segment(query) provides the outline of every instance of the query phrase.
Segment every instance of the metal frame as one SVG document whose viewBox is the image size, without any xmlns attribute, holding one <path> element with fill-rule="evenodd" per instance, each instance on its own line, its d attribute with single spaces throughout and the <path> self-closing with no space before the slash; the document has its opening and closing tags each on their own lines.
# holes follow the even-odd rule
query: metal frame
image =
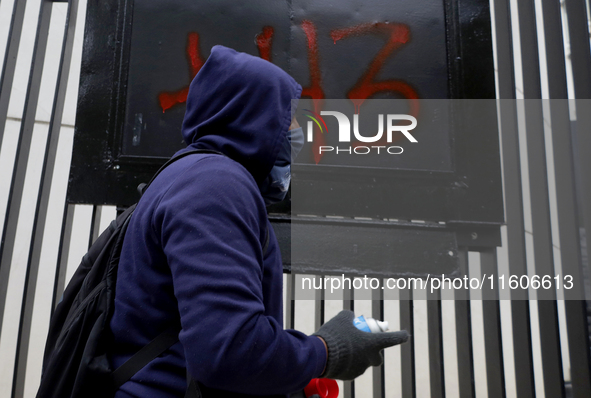
<svg viewBox="0 0 591 398">
<path fill-rule="evenodd" d="M 299 204 L 293 213 L 430 220 L 442 220 L 458 224 L 478 222 L 483 223 L 494 235 L 494 227 L 503 222 L 500 170 L 496 124 L 496 110 L 492 108 L 488 114 L 471 116 L 472 105 L 467 101 L 457 112 L 465 117 L 454 134 L 454 173 L 380 170 L 362 171 L 332 166 L 294 166 L 293 183 L 298 190 L 314 190 L 314 201 Z M 78 110 L 74 153 L 68 197 L 69 203 L 83 203 L 129 205 L 137 200 L 134 187 L 140 182 L 149 178 L 165 159 L 120 156 L 131 29 L 132 0 L 112 0 L 110 6 L 91 0 L 89 4 L 81 81 L 81 93 Z M 494 98 L 494 80 L 490 25 L 489 2 L 482 0 L 467 3 L 454 0 L 445 0 L 449 74 L 449 90 L 453 98 Z M 337 200 L 360 188 L 367 192 L 368 201 L 362 211 Z M 386 196 L 393 202 L 386 215 L 378 210 L 377 202 Z M 350 183 L 332 183 L 331 176 L 345 173 Z M 289 207 L 284 204 L 272 212 L 289 213 Z M 108 38 L 107 43 L 89 39 L 89 35 Z M 108 136 L 108 145 L 104 145 L 104 131 Z M 367 182 L 376 179 L 378 184 Z"/>
</svg>

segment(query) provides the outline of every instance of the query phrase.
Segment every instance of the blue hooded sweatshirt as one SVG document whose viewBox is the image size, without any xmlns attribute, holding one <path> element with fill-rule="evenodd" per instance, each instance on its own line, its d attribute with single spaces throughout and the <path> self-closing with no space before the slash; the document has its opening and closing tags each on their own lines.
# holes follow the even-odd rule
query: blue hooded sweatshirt
<svg viewBox="0 0 591 398">
<path fill-rule="evenodd" d="M 116 397 L 183 397 L 186 389 L 186 368 L 202 386 L 204 397 L 285 396 L 304 388 L 311 379 L 320 375 L 326 363 L 325 347 L 319 338 L 282 328 L 282 263 L 277 241 L 267 217 L 265 205 L 259 187 L 271 170 L 291 122 L 291 99 L 298 99 L 302 89 L 288 74 L 267 61 L 217 45 L 190 86 L 182 132 L 189 149 L 200 148 L 218 151 L 226 155 L 195 154 L 184 157 L 166 168 L 153 182 L 142 197 L 132 218 L 124 241 L 118 272 L 114 312 L 110 325 L 115 339 L 110 362 L 116 368 L 180 318 L 182 329 L 177 343 L 141 370 L 118 390 Z M 268 250 L 263 257 L 263 251 L 267 230 L 270 235 Z"/>
</svg>

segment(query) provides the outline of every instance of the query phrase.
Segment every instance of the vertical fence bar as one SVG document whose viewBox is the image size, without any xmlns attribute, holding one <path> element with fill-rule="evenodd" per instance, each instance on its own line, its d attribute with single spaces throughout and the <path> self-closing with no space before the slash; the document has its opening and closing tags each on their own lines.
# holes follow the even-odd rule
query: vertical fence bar
<svg viewBox="0 0 591 398">
<path fill-rule="evenodd" d="M 407 343 L 401 346 L 401 367 L 402 389 L 402 398 L 416 398 L 415 373 L 415 362 L 414 345 L 413 310 L 412 291 L 410 288 L 400 290 L 399 302 L 400 310 L 400 326 L 401 330 L 407 330 L 411 337 Z"/>
<path fill-rule="evenodd" d="M 586 303 L 584 300 L 567 299 L 565 302 L 565 307 L 570 359 L 570 369 L 572 386 L 573 398 L 582 398 L 591 397 L 590 376 L 591 368 L 590 363 L 589 340 Z"/>
<path fill-rule="evenodd" d="M 26 5 L 26 1 L 22 0 L 14 0 L 13 11 L 10 26 L 8 33 L 8 38 L 0 81 L 0 122 L 0 146 L 1 146 L 5 129 L 5 125 L 8 109 L 16 65 L 17 57 L 22 30 Z M 0 280 L 2 279 L 3 274 L 0 272 Z M 2 264 L 0 264 L 0 271 L 2 270 Z M 0 296 L 3 294 L 0 289 Z"/>
<path fill-rule="evenodd" d="M 381 366 L 372 368 L 373 398 L 385 398 L 385 366 L 383 363 Z M 381 289 L 376 289 L 372 291 L 372 303 L 371 316 L 375 319 L 384 320 L 384 291 Z M 381 280 L 381 284 L 385 281 Z"/>
<path fill-rule="evenodd" d="M 485 286 L 482 292 L 483 324 L 485 344 L 486 367 L 488 398 L 506 398 L 502 342 L 499 297 L 497 287 L 497 257 L 496 248 L 491 249 L 485 250 L 480 253 L 481 263 L 481 271 L 482 275 L 486 275 Z M 489 285 L 489 275 L 494 285 Z"/>
<path fill-rule="evenodd" d="M 538 305 L 540 329 L 540 342 L 541 348 L 545 395 L 555 397 L 565 397 L 562 370 L 562 361 L 560 347 L 558 324 L 558 317 L 556 305 L 556 301 L 548 300 L 539 300 Z"/>
<path fill-rule="evenodd" d="M 591 147 L 591 114 L 588 110 L 591 103 L 591 52 L 589 46 L 588 8 L 591 4 L 588 0 L 587 4 L 582 0 L 565 0 L 568 22 L 568 28 L 570 41 L 572 70 L 576 102 L 577 138 L 581 151 L 578 156 L 581 188 L 580 199 L 584 221 L 587 251 L 591 250 L 591 157 L 587 156 L 583 151 Z M 565 306 L 567 313 L 573 314 L 567 318 L 567 326 L 569 333 L 569 342 L 571 333 L 582 332 L 586 322 L 582 317 L 589 315 L 585 309 L 585 301 L 578 305 L 574 302 L 566 301 Z M 579 352 L 576 358 L 571 357 L 571 375 L 573 382 L 573 390 L 576 388 L 574 384 L 585 383 L 589 380 L 589 367 L 585 365 L 588 359 L 578 357 L 585 353 Z M 573 344 L 576 339 L 573 335 Z"/>
<path fill-rule="evenodd" d="M 287 275 L 286 297 L 287 301 L 286 310 L 286 329 L 293 329 L 295 324 L 295 283 L 296 275 L 292 273 Z"/>
<path fill-rule="evenodd" d="M 325 314 L 324 299 L 325 301 L 325 291 L 323 287 L 323 276 L 315 276 L 316 279 L 322 288 L 315 290 L 315 307 L 314 330 L 316 331 L 321 327 L 324 322 Z"/>
<path fill-rule="evenodd" d="M 515 99 L 516 98 L 510 4 L 508 0 L 495 0 L 494 3 L 499 96 L 499 103 L 503 161 L 503 175 L 507 239 L 507 249 L 510 274 L 518 276 L 527 275 L 522 187 L 517 114 Z M 518 398 L 533 398 L 535 394 L 535 389 L 529 303 L 526 291 L 517 290 L 511 292 L 511 311 L 516 393 Z"/>
<path fill-rule="evenodd" d="M 2 327 L 2 321 L 5 308 L 8 281 L 13 258 L 16 233 L 22 201 L 28 161 L 31 147 L 43 68 L 51 13 L 51 6 L 44 6 L 44 1 L 41 6 L 37 28 L 37 33 L 34 46 L 30 72 L 19 135 L 6 212 L 0 246 L 0 331 Z"/>
<path fill-rule="evenodd" d="M 13 376 L 12 390 L 11 397 L 22 397 L 24 393 L 24 385 L 29 342 L 28 338 L 30 333 L 33 304 L 35 296 L 38 267 L 38 263 L 32 265 L 29 261 L 25 275 L 25 280 L 23 290 L 23 302 L 21 310 Z M 41 1 L 38 23 L 32 62 L 33 64 L 30 77 L 29 84 L 35 86 L 33 93 L 38 98 L 47 44 L 48 34 L 52 11 L 52 4 L 45 1 Z M 17 198 L 14 204 L 16 211 L 13 222 L 12 228 L 5 229 L 5 233 L 15 235 L 18 221 L 21 198 Z M 11 247 L 5 247 L 3 253 L 3 261 L 12 262 L 14 240 L 4 242 Z M 29 119 L 31 139 L 34 126 L 37 99 L 32 100 Z M 35 233 L 35 228 L 38 220 L 35 216 L 33 228 L 33 236 Z M 25 171 L 22 171 L 22 185 L 24 186 Z M 33 248 L 31 241 L 29 256 L 30 261 Z M 26 112 L 30 99 L 28 98 L 25 106 Z M 24 157 L 28 161 L 28 148 Z M 26 160 L 23 165 L 26 169 Z M 23 115 L 23 119 L 28 116 Z"/>
<path fill-rule="evenodd" d="M 572 67 L 575 95 L 576 99 L 591 99 L 591 51 L 589 45 L 589 30 L 585 0 L 565 0 L 565 7 L 567 12 L 569 36 L 570 42 Z M 581 116 L 578 111 L 577 117 Z M 580 112 L 584 114 L 589 112 Z"/>
<path fill-rule="evenodd" d="M 473 355 L 472 342 L 471 319 L 471 311 L 468 290 L 455 290 L 455 311 L 457 350 L 459 393 L 460 398 L 475 398 Z M 460 248 L 458 251 L 461 275 L 468 275 L 468 251 L 464 248 Z"/>
<path fill-rule="evenodd" d="M 102 212 L 102 206 L 98 205 L 93 205 L 93 211 L 91 220 L 91 224 L 89 240 L 89 248 L 94 242 L 100 234 L 100 224 Z"/>
<path fill-rule="evenodd" d="M 587 251 L 591 250 L 591 157 L 584 152 L 591 147 L 591 114 L 589 110 L 591 103 L 591 52 L 589 46 L 589 31 L 587 7 L 590 7 L 590 3 L 585 4 L 584 0 L 565 0 L 568 23 L 568 29 L 570 42 L 572 71 L 576 104 L 577 131 L 576 136 L 580 150 L 578 158 L 578 169 L 580 173 L 580 204 L 582 208 Z M 581 340 L 586 321 L 582 318 L 588 315 L 585 301 L 578 305 L 574 302 L 566 300 L 565 307 L 567 314 L 567 325 L 570 347 L 571 334 L 579 331 Z M 582 391 L 584 391 L 589 378 L 588 358 L 580 357 L 586 353 L 578 352 L 575 358 L 571 357 L 571 376 L 573 383 L 573 391 L 576 395 L 576 385 L 581 385 Z M 572 336 L 573 344 L 576 344 L 576 336 Z M 580 348 L 573 347 L 571 351 L 575 350 Z"/>
<path fill-rule="evenodd" d="M 60 63 L 47 139 L 40 184 L 31 239 L 21 314 L 14 375 L 12 397 L 23 398 L 24 392 L 29 344 L 38 272 L 41 259 L 41 252 L 45 228 L 58 145 L 70 66 L 76 23 L 78 0 L 73 0 L 69 3 L 65 26 Z M 49 26 L 52 4 L 46 1 L 42 1 L 40 18 L 46 18 Z M 47 36 L 47 32 L 43 32 L 39 28 L 39 34 Z"/>
<path fill-rule="evenodd" d="M 495 13 L 498 65 L 502 139 L 502 148 L 504 169 L 505 207 L 507 226 L 507 246 L 510 274 L 518 276 L 527 275 L 527 270 L 521 172 L 517 115 L 515 100 L 515 76 L 511 27 L 510 7 L 508 0 L 495 0 Z M 530 311 L 527 292 L 523 291 L 513 291 L 511 296 L 512 335 L 513 341 L 516 391 L 519 398 L 533 398 L 535 394 L 535 388 L 530 318 Z"/>
<path fill-rule="evenodd" d="M 584 152 L 591 147 L 591 114 L 589 110 L 591 103 L 591 51 L 589 45 L 589 31 L 587 7 L 590 3 L 585 4 L 584 0 L 565 0 L 565 6 L 567 14 L 571 54 L 571 60 L 576 106 L 577 129 L 576 136 L 580 150 L 578 158 L 578 170 L 580 174 L 580 196 L 579 201 L 582 211 L 585 230 L 585 235 L 587 251 L 591 250 L 591 157 Z M 581 312 L 586 312 L 584 308 L 578 308 L 575 303 L 567 301 L 565 307 L 567 313 L 573 313 L 572 317 L 567 317 L 567 325 L 570 340 L 571 331 L 576 331 L 585 326 L 585 321 L 577 318 L 581 316 Z M 582 382 L 589 378 L 589 368 L 585 366 L 586 358 L 571 358 L 573 365 L 571 375 L 573 381 L 573 388 L 575 388 L 575 379 Z M 581 303 L 580 307 L 585 307 L 586 303 Z M 580 351 L 577 355 L 583 355 Z"/>
<path fill-rule="evenodd" d="M 54 281 L 54 285 L 51 310 L 53 317 L 53 312 L 60 301 L 65 287 L 65 283 L 71 238 L 74 217 L 75 205 L 66 203 L 64 208 L 62 226 L 60 237 L 60 242 L 58 251 L 56 271 Z"/>
<path fill-rule="evenodd" d="M 354 294 L 353 290 L 350 286 L 349 288 L 343 288 L 343 310 L 349 310 L 354 311 Z M 355 398 L 355 381 L 344 381 L 343 388 L 343 398 Z"/>
<path fill-rule="evenodd" d="M 553 246 L 550 223 L 550 207 L 549 202 L 542 104 L 541 99 L 541 80 L 539 64 L 538 43 L 534 4 L 533 0 L 518 1 L 523 73 L 525 119 L 532 221 L 532 232 L 534 240 L 535 273 L 540 276 L 549 275 L 554 276 Z M 542 361 L 545 395 L 553 397 L 565 397 L 560 341 L 556 300 L 556 291 L 552 290 L 537 290 Z"/>
<path fill-rule="evenodd" d="M 558 222 L 562 271 L 563 275 L 571 275 L 575 288 L 565 293 L 565 304 L 573 396 L 576 398 L 591 397 L 591 360 L 588 334 L 580 332 L 588 330 L 585 296 L 584 292 L 581 251 L 579 233 L 575 182 L 574 155 L 572 145 L 566 76 L 560 5 L 559 0 L 542 0 L 544 24 L 549 93 L 551 100 L 549 104 L 551 121 Z"/>
<path fill-rule="evenodd" d="M 428 330 L 429 359 L 430 369 L 430 398 L 445 398 L 444 371 L 442 328 L 441 299 L 441 292 L 438 290 L 432 293 L 427 291 L 427 308 Z"/>
</svg>

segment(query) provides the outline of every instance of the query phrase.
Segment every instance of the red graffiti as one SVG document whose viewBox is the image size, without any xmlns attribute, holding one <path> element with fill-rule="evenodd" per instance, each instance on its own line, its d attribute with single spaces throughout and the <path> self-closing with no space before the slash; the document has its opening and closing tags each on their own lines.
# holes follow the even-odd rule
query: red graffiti
<svg viewBox="0 0 591 398">
<path fill-rule="evenodd" d="M 274 28 L 269 26 L 265 26 L 261 32 L 256 37 L 256 41 L 260 57 L 270 62 L 271 62 L 271 57 L 272 41 L 274 33 Z"/>
<path fill-rule="evenodd" d="M 361 106 L 365 100 L 380 92 L 390 92 L 397 93 L 409 100 L 410 114 L 417 117 L 419 110 L 418 95 L 412 86 L 401 80 L 390 80 L 378 81 L 374 80 L 391 54 L 410 40 L 410 31 L 407 25 L 400 24 L 378 23 L 369 23 L 347 28 L 332 30 L 330 35 L 334 43 L 345 38 L 367 34 L 378 34 L 387 36 L 388 40 L 370 64 L 366 71 L 356 83 L 354 87 L 348 91 L 347 96 L 354 104 L 356 113 L 359 113 Z M 319 63 L 318 39 L 316 26 L 310 20 L 304 20 L 301 25 L 307 39 L 309 72 L 310 78 L 310 84 L 302 90 L 301 97 L 308 97 L 312 99 L 315 113 L 320 113 L 325 94 L 322 87 L 322 78 Z M 186 52 L 190 69 L 190 81 L 194 78 L 204 64 L 199 48 L 199 33 L 192 32 L 188 34 Z M 274 32 L 274 28 L 266 25 L 256 37 L 256 43 L 260 57 L 268 61 L 272 61 L 272 48 Z M 186 102 L 189 89 L 189 85 L 175 92 L 162 92 L 158 97 L 163 112 L 178 104 Z M 322 157 L 318 148 L 325 144 L 325 137 L 315 125 L 313 145 L 314 160 L 318 164 Z M 375 144 L 382 145 L 386 144 L 385 137 Z"/>
<path fill-rule="evenodd" d="M 199 50 L 199 37 L 198 33 L 192 32 L 188 34 L 186 53 L 189 61 L 190 71 L 190 81 L 192 80 L 202 67 L 204 63 Z M 174 92 L 164 92 L 159 95 L 158 99 L 163 112 L 177 104 L 186 102 L 189 89 L 188 85 L 181 90 Z"/>
<path fill-rule="evenodd" d="M 325 97 L 321 82 L 321 74 L 319 64 L 319 55 L 317 41 L 317 33 L 315 25 L 310 21 L 304 20 L 301 25 L 307 37 L 308 55 L 308 59 L 310 79 L 310 85 L 302 89 L 301 97 L 308 97 L 312 98 L 315 112 L 320 113 L 322 101 Z M 317 165 L 323 155 L 319 153 L 319 147 L 324 145 L 325 141 L 324 137 L 318 129 L 314 126 L 314 132 L 313 149 L 314 159 Z"/>
<path fill-rule="evenodd" d="M 373 33 L 384 34 L 388 36 L 388 40 L 370 64 L 367 70 L 354 86 L 347 94 L 348 98 L 354 103 L 356 113 L 359 113 L 361 106 L 365 100 L 380 92 L 393 92 L 398 93 L 409 100 L 410 109 L 409 113 L 415 117 L 418 117 L 419 107 L 418 94 L 409 84 L 401 80 L 374 81 L 374 78 L 382 68 L 385 62 L 394 50 L 399 48 L 410 40 L 410 30 L 406 25 L 400 24 L 378 23 L 371 23 L 367 24 L 363 24 L 348 28 L 331 30 L 331 37 L 335 44 L 339 40 L 352 36 L 357 36 L 369 33 Z M 374 145 L 383 145 L 387 144 L 385 135 L 383 138 Z M 400 135 L 397 140 L 402 138 Z"/>
<path fill-rule="evenodd" d="M 199 45 L 199 34 L 195 32 L 190 32 L 187 39 L 186 54 L 189 62 L 190 72 L 190 81 L 195 77 L 205 62 L 200 54 Z M 158 97 L 159 102 L 163 112 L 178 104 L 186 102 L 189 87 L 188 85 L 176 92 L 162 92 Z M 271 61 L 271 54 L 272 40 L 274 33 L 274 29 L 269 26 L 265 26 L 260 34 L 256 38 L 257 44 L 261 58 Z"/>
</svg>

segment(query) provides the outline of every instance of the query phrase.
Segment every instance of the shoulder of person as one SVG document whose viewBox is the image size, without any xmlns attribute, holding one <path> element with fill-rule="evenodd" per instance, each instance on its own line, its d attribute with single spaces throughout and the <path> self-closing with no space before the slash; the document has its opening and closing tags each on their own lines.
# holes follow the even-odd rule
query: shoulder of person
<svg viewBox="0 0 591 398">
<path fill-rule="evenodd" d="M 222 188 L 226 185 L 224 182 L 240 183 L 246 187 L 255 188 L 258 192 L 258 187 L 253 177 L 244 166 L 228 157 L 220 154 L 206 154 L 202 156 L 187 156 L 187 161 L 183 168 L 182 175 L 179 176 L 181 180 L 192 180 L 196 178 L 201 184 L 210 185 Z"/>
<path fill-rule="evenodd" d="M 165 178 L 173 178 L 174 180 L 168 187 L 167 192 L 163 192 L 163 197 L 178 196 L 184 196 L 190 201 L 194 200 L 194 195 L 212 198 L 216 198 L 221 203 L 230 200 L 237 200 L 241 202 L 253 202 L 265 209 L 264 204 L 257 183 L 247 169 L 239 163 L 224 155 L 208 154 L 201 156 L 187 156 L 168 166 L 175 169 L 163 176 Z"/>
</svg>

